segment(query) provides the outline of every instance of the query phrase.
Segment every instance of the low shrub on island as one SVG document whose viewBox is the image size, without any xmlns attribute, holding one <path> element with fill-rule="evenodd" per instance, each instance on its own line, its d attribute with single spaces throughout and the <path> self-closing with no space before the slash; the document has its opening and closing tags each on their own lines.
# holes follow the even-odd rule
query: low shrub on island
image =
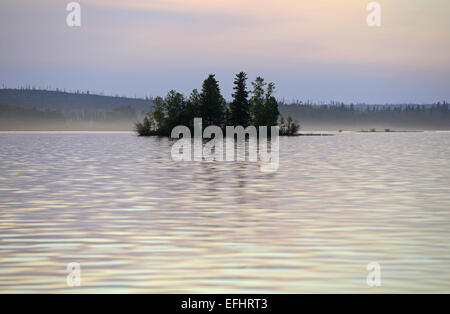
<svg viewBox="0 0 450 314">
<path fill-rule="evenodd" d="M 243 72 L 237 74 L 234 83 L 233 101 L 228 104 L 221 94 L 219 83 L 212 73 L 203 83 L 200 94 L 195 88 L 188 98 L 172 89 L 165 98 L 159 97 L 155 98 L 153 111 L 147 114 L 142 122 L 136 123 L 135 130 L 141 136 L 170 136 L 172 128 L 182 124 L 193 130 L 194 117 L 202 117 L 204 129 L 212 124 L 223 128 L 227 126 L 240 126 L 247 127 L 251 125 L 256 127 L 263 126 L 280 126 L 280 135 L 287 136 L 296 135 L 301 126 L 290 117 L 286 120 L 279 115 L 278 102 L 274 96 L 275 87 L 274 83 L 266 83 L 263 78 L 257 77 L 255 82 L 251 82 L 253 89 L 250 93 L 247 89 L 247 74 Z"/>
</svg>

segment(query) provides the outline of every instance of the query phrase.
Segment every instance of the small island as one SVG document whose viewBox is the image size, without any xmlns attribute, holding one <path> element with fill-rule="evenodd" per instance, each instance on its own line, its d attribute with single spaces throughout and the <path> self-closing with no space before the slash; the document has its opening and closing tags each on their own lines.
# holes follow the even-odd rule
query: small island
<svg viewBox="0 0 450 314">
<path fill-rule="evenodd" d="M 241 126 L 245 128 L 252 125 L 256 127 L 263 126 L 280 126 L 280 136 L 296 136 L 301 126 L 289 116 L 287 119 L 281 116 L 278 107 L 278 102 L 274 95 L 275 83 L 266 83 L 262 77 L 258 77 L 251 84 L 253 89 L 250 93 L 247 89 L 247 73 L 241 72 L 235 76 L 233 99 L 231 103 L 227 103 L 220 90 L 219 83 L 212 73 L 203 83 L 201 93 L 195 88 L 188 98 L 174 90 L 169 91 L 165 98 L 159 97 L 154 98 L 154 109 L 144 117 L 143 121 L 136 124 L 135 129 L 139 136 L 170 136 L 172 128 L 183 125 L 193 130 L 194 118 L 199 117 L 203 119 L 203 128 L 213 125 L 218 126 L 223 129 L 227 126 Z"/>
</svg>

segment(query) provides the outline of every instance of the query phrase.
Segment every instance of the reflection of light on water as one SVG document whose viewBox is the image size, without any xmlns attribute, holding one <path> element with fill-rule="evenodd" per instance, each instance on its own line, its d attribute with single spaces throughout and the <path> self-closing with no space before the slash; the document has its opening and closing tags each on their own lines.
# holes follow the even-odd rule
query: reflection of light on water
<svg viewBox="0 0 450 314">
<path fill-rule="evenodd" d="M 153 209 L 151 208 L 123 208 L 121 209 L 116 209 L 119 211 L 129 211 L 133 212 L 140 211 L 149 211 Z"/>
<path fill-rule="evenodd" d="M 383 286 L 375 290 L 394 292 L 450 291 L 449 279 L 450 165 L 450 133 L 381 134 L 343 134 L 333 137 L 280 138 L 280 170 L 271 174 L 260 173 L 258 164 L 249 162 L 175 163 L 170 159 L 170 141 L 158 138 L 139 138 L 127 133 L 63 133 L 9 133 L 0 136 L 0 291 L 5 292 L 198 292 L 373 292 L 366 285 L 366 264 L 371 261 L 379 261 L 383 268 Z M 66 288 L 66 267 L 71 261 L 82 265 L 82 287 Z"/>
</svg>

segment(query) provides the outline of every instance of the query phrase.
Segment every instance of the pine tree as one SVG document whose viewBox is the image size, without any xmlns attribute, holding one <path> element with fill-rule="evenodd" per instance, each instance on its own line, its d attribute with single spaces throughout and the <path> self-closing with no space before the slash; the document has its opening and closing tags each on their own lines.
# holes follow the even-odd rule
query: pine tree
<svg viewBox="0 0 450 314">
<path fill-rule="evenodd" d="M 278 108 L 278 103 L 276 99 L 273 95 L 275 88 L 275 84 L 273 83 L 269 83 L 268 86 L 266 95 L 265 106 L 265 115 L 264 119 L 267 126 L 276 126 L 278 123 L 278 119 L 280 114 Z"/>
<path fill-rule="evenodd" d="M 233 101 L 230 105 L 231 115 L 231 124 L 235 126 L 241 126 L 246 127 L 250 125 L 250 105 L 248 99 L 249 93 L 246 89 L 247 73 L 241 72 L 237 74 L 234 82 L 235 86 L 234 87 L 235 92 L 233 95 Z"/>
<path fill-rule="evenodd" d="M 265 89 L 266 83 L 262 77 L 257 77 L 255 81 L 256 82 L 252 82 L 253 89 L 252 93 L 253 95 L 250 101 L 250 106 L 252 115 L 253 125 L 257 127 L 266 125 L 265 120 Z"/>
<path fill-rule="evenodd" d="M 217 80 L 215 79 L 215 75 L 211 74 L 203 83 L 202 88 L 202 92 L 200 95 L 200 115 L 203 119 L 203 126 L 206 127 L 212 125 L 222 126 L 224 122 L 225 101 L 221 94 L 219 84 Z"/>
</svg>

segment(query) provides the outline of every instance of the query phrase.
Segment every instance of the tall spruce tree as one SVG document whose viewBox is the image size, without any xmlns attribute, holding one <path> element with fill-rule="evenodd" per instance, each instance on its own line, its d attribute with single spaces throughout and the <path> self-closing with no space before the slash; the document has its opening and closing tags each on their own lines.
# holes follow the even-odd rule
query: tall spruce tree
<svg viewBox="0 0 450 314">
<path fill-rule="evenodd" d="M 202 87 L 202 91 L 200 95 L 200 104 L 199 111 L 200 115 L 203 119 L 203 126 L 206 127 L 211 125 L 224 126 L 224 121 L 225 105 L 226 103 L 224 99 L 221 94 L 219 84 L 217 80 L 215 79 L 215 75 L 211 74 L 203 83 Z"/>
<path fill-rule="evenodd" d="M 230 104 L 231 116 L 231 121 L 232 125 L 237 126 L 239 125 L 245 127 L 249 126 L 251 121 L 250 110 L 250 104 L 248 99 L 249 93 L 246 88 L 247 74 L 243 72 L 238 73 L 234 81 L 235 85 L 233 89 L 235 90 L 232 103 Z"/>
<path fill-rule="evenodd" d="M 273 95 L 275 88 L 275 84 L 273 83 L 269 83 L 267 89 L 266 95 L 265 110 L 265 121 L 267 126 L 276 126 L 278 123 L 278 119 L 280 114 L 279 111 L 278 107 L 278 103 L 276 99 Z"/>
<path fill-rule="evenodd" d="M 265 89 L 266 83 L 262 77 L 257 77 L 255 81 L 256 82 L 252 82 L 253 90 L 252 92 L 253 96 L 250 100 L 250 106 L 252 115 L 252 119 L 253 125 L 257 127 L 266 125 L 265 102 Z"/>
</svg>

